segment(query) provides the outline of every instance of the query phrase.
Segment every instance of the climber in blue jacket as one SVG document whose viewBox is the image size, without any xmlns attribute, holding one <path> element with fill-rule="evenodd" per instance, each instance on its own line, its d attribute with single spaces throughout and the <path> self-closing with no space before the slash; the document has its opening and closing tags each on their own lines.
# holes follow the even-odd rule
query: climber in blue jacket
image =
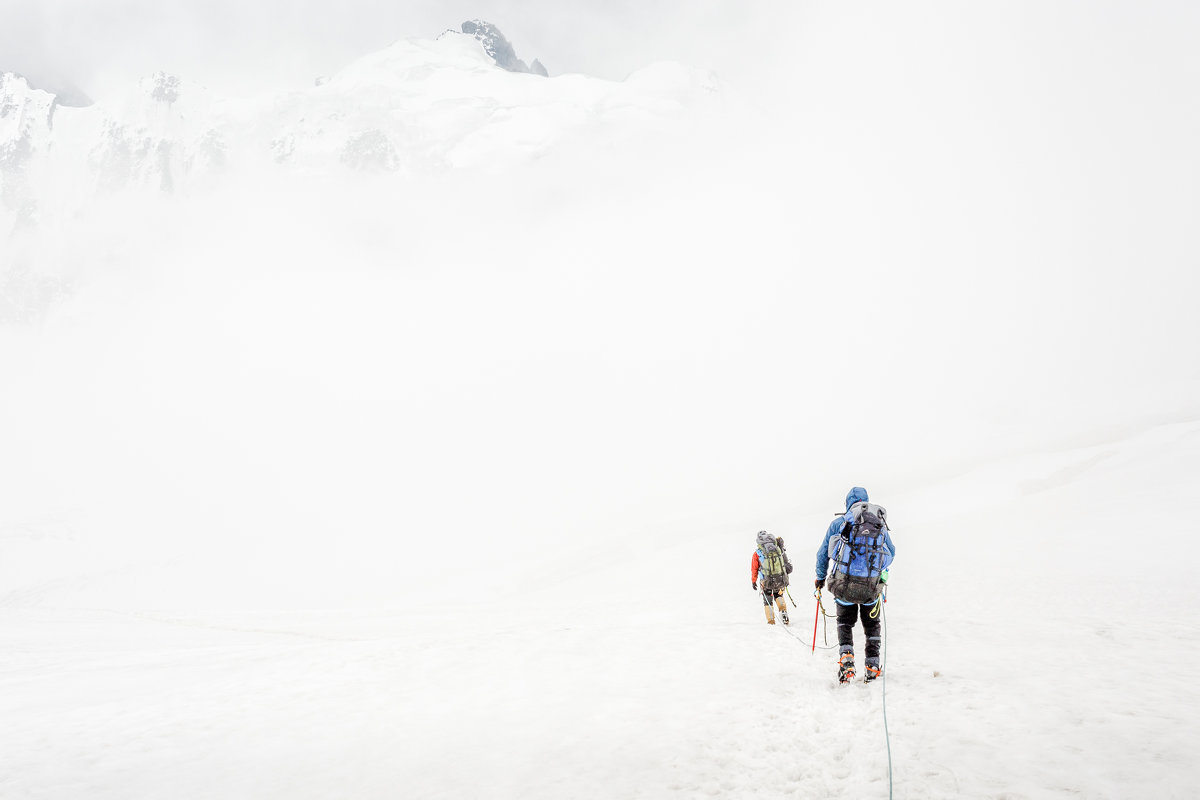
<svg viewBox="0 0 1200 800">
<path fill-rule="evenodd" d="M 834 565 L 839 575 L 829 575 L 829 590 L 834 594 L 837 606 L 837 624 L 839 644 L 839 681 L 846 682 L 854 678 L 853 628 L 860 616 L 866 638 L 865 680 L 872 681 L 881 675 L 880 654 L 880 593 L 896 551 L 886 521 L 886 510 L 870 502 L 866 488 L 853 487 L 845 498 L 846 513 L 834 518 L 816 555 L 816 591 L 825 588 L 831 557 L 849 545 L 849 538 L 853 533 L 856 545 L 852 556 L 848 554 Z M 847 589 L 847 582 L 855 583 L 854 592 Z"/>
</svg>

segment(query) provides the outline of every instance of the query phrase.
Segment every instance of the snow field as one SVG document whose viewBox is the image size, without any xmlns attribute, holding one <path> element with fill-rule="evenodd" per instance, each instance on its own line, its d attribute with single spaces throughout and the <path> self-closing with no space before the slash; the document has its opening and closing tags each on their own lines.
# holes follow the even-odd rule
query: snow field
<svg viewBox="0 0 1200 800">
<path fill-rule="evenodd" d="M 389 796 L 440 797 L 885 796 L 888 771 L 880 702 L 884 684 L 836 686 L 834 649 L 811 652 L 810 552 L 821 539 L 822 514 L 780 530 L 795 564 L 791 629 L 764 625 L 759 599 L 745 587 L 753 530 L 674 530 L 683 542 L 653 548 L 650 534 L 632 551 L 615 535 L 612 560 L 595 566 L 581 547 L 575 577 L 502 591 L 442 591 L 403 611 L 139 612 L 5 605 L 4 717 L 17 721 L 6 738 L 6 797 L 118 797 L 251 795 L 257 797 Z M 985 465 L 931 491 L 945 503 L 902 494 L 889 502 L 898 552 L 886 616 L 887 701 L 897 797 L 1186 797 L 1195 724 L 1197 639 L 1188 620 L 1195 589 L 1155 596 L 1153 582 L 1130 586 L 1125 528 L 1145 515 L 1112 490 L 1172 492 L 1171 476 L 1195 469 L 1200 423 L 1168 424 L 1100 445 L 1110 456 L 1097 463 L 1093 447 L 1019 456 Z M 1085 532 L 1072 527 L 1074 503 L 1101 496 L 1111 500 Z M 1030 476 L 1066 471 L 1076 476 L 1050 488 L 1021 493 Z M 663 562 L 689 579 L 668 589 Z M 1052 529 L 1062 546 L 1045 548 Z M 1036 519 L 1037 531 L 1014 523 Z"/>
</svg>

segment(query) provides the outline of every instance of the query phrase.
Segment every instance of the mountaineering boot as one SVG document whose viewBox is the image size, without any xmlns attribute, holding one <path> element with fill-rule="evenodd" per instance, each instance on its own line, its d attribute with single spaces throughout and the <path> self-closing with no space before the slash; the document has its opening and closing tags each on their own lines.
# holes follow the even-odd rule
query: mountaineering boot
<svg viewBox="0 0 1200 800">
<path fill-rule="evenodd" d="M 873 658 L 867 657 L 865 664 L 864 682 L 870 682 L 878 678 L 881 674 L 881 669 L 878 658 Z"/>
<path fill-rule="evenodd" d="M 764 607 L 768 624 L 775 624 L 775 620 L 772 606 L 768 604 Z"/>
<path fill-rule="evenodd" d="M 779 607 L 779 613 L 783 624 L 788 626 L 789 620 L 786 608 L 786 603 L 784 602 L 782 596 L 776 600 Z"/>
<path fill-rule="evenodd" d="M 854 679 L 855 675 L 854 658 L 852 652 L 846 652 L 841 655 L 839 661 L 839 670 L 838 677 L 839 683 L 847 683 Z"/>
</svg>

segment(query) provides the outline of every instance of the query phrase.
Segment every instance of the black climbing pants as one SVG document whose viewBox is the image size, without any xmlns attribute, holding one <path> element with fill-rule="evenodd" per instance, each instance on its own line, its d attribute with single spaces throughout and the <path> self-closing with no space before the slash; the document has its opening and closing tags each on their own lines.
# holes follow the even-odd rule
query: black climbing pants
<svg viewBox="0 0 1200 800">
<path fill-rule="evenodd" d="M 847 605 L 837 604 L 837 626 L 839 646 L 842 652 L 853 649 L 853 628 L 860 615 L 866 639 L 866 659 L 876 659 L 880 656 L 881 601 L 877 600 L 875 604 Z"/>
</svg>

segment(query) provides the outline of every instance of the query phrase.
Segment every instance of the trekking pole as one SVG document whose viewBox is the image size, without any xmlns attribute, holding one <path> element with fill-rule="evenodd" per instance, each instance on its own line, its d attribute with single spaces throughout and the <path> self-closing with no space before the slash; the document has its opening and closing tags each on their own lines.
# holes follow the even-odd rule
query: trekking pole
<svg viewBox="0 0 1200 800">
<path fill-rule="evenodd" d="M 792 606 L 798 608 L 798 606 L 793 598 L 790 593 L 790 588 L 786 587 L 785 586 L 785 590 L 789 599 L 791 600 Z"/>
<path fill-rule="evenodd" d="M 815 591 L 817 602 L 814 620 L 814 628 L 812 640 L 812 652 L 815 656 L 815 638 L 817 623 L 821 611 L 820 592 L 820 588 Z"/>
</svg>

